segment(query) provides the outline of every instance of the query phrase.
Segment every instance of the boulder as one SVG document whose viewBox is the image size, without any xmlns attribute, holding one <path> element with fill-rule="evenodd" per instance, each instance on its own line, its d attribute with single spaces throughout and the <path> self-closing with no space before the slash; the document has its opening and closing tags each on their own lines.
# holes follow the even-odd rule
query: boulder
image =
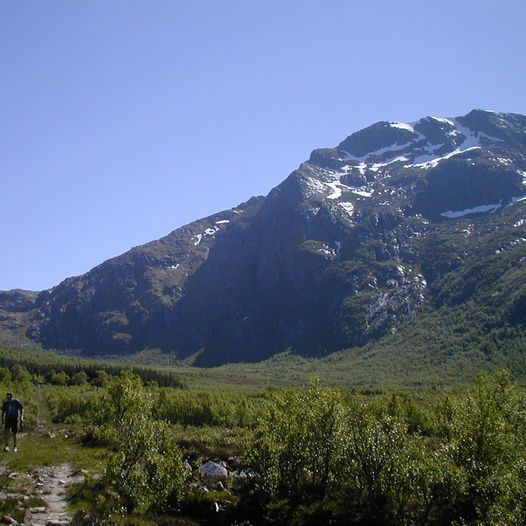
<svg viewBox="0 0 526 526">
<path fill-rule="evenodd" d="M 219 480 L 225 480 L 229 478 L 229 473 L 227 469 L 221 465 L 213 461 L 209 460 L 198 468 L 199 473 L 209 478 Z"/>
</svg>

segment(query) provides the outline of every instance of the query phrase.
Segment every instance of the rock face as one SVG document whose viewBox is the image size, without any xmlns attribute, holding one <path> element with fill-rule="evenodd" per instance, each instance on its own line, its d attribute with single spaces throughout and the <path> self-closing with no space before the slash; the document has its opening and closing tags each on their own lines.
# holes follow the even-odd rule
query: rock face
<svg viewBox="0 0 526 526">
<path fill-rule="evenodd" d="M 336 147 L 315 150 L 305 162 L 265 198 L 254 198 L 239 206 L 179 228 L 167 236 L 107 261 L 82 276 L 68 279 L 52 289 L 39 293 L 33 310 L 28 302 L 27 335 L 47 348 L 79 350 L 88 355 L 130 354 L 146 348 L 158 348 L 201 365 L 258 360 L 290 348 L 306 354 L 318 355 L 353 346 L 359 346 L 395 331 L 401 323 L 419 314 L 421 305 L 451 300 L 451 290 L 444 296 L 445 279 L 474 258 L 480 258 L 479 244 L 487 233 L 504 250 L 514 250 L 512 259 L 520 266 L 526 262 L 524 221 L 526 186 L 526 116 L 474 110 L 466 116 L 450 119 L 427 117 L 412 124 L 381 122 L 353 134 Z M 525 323 L 525 301 L 520 286 L 513 304 L 501 314 L 507 323 Z"/>
<path fill-rule="evenodd" d="M 0 291 L 0 336 L 5 343 L 16 346 L 27 344 L 27 338 L 25 338 L 25 334 L 29 321 L 35 312 L 35 304 L 38 292 L 16 289 L 9 291 Z"/>
</svg>

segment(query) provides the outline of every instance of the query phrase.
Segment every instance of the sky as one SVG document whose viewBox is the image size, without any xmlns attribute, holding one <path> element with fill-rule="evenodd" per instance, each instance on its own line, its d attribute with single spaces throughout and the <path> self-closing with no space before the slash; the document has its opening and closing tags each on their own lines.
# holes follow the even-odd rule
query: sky
<svg viewBox="0 0 526 526">
<path fill-rule="evenodd" d="M 352 133 L 380 120 L 410 122 L 428 115 L 454 117 L 478 108 L 526 114 L 526 2 L 519 0 L 109 0 L 71 1 L 1 0 L 0 13 L 0 289 L 44 290 L 139 245 L 161 237 L 182 225 L 269 192 L 303 162 L 314 148 L 335 146 Z"/>
</svg>

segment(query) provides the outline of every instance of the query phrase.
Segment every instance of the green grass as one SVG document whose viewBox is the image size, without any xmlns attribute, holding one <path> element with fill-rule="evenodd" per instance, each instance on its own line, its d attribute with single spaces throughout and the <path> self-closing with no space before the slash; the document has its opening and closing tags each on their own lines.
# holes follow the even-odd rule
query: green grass
<svg viewBox="0 0 526 526">
<path fill-rule="evenodd" d="M 189 427 L 178 426 L 174 426 L 174 438 L 178 445 L 181 446 L 186 455 L 202 459 L 213 458 L 219 458 L 226 459 L 232 456 L 240 455 L 244 453 L 250 441 L 252 434 L 250 430 L 243 428 L 230 428 L 203 426 L 199 427 L 187 426 Z"/>
<path fill-rule="evenodd" d="M 51 430 L 51 435 L 35 432 L 20 435 L 18 453 L 8 452 L 2 452 L 2 464 L 17 472 L 28 471 L 43 466 L 50 466 L 62 464 L 68 461 L 74 469 L 98 470 L 101 462 L 105 459 L 107 453 L 103 448 L 87 447 L 82 445 L 73 437 L 66 438 L 67 430 L 55 430 Z"/>
<path fill-rule="evenodd" d="M 43 390 L 37 390 L 36 401 L 37 420 L 42 427 L 38 429 L 23 430 L 19 434 L 18 452 L 2 452 L 3 456 L 0 463 L 16 471 L 28 471 L 37 467 L 58 465 L 67 462 L 75 469 L 85 468 L 83 469 L 97 470 L 101 461 L 105 459 L 106 451 L 101 448 L 88 448 L 80 444 L 77 438 L 75 430 L 64 426 L 51 424 L 51 416 L 48 404 L 46 402 Z"/>
</svg>

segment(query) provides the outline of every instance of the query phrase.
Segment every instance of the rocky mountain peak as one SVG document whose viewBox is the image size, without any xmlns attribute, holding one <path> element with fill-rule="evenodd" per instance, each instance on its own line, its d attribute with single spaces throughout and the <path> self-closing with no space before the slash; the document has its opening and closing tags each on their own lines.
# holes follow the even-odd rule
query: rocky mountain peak
<svg viewBox="0 0 526 526">
<path fill-rule="evenodd" d="M 526 120 L 525 116 L 476 110 L 456 118 L 426 117 L 411 123 L 381 121 L 351 135 L 335 147 L 320 149 L 264 198 L 254 198 L 238 206 L 179 228 L 168 235 L 105 262 L 82 276 L 71 278 L 37 297 L 34 309 L 27 314 L 27 336 L 48 348 L 75 349 L 88 354 L 124 354 L 154 347 L 204 365 L 261 359 L 291 347 L 301 353 L 320 354 L 380 340 L 420 314 L 422 306 L 444 300 L 448 280 L 481 257 L 479 243 L 489 246 L 500 236 L 492 254 L 505 247 L 518 252 L 526 248 L 520 234 L 526 202 Z M 509 319 L 521 324 L 522 317 L 514 315 Z"/>
</svg>

